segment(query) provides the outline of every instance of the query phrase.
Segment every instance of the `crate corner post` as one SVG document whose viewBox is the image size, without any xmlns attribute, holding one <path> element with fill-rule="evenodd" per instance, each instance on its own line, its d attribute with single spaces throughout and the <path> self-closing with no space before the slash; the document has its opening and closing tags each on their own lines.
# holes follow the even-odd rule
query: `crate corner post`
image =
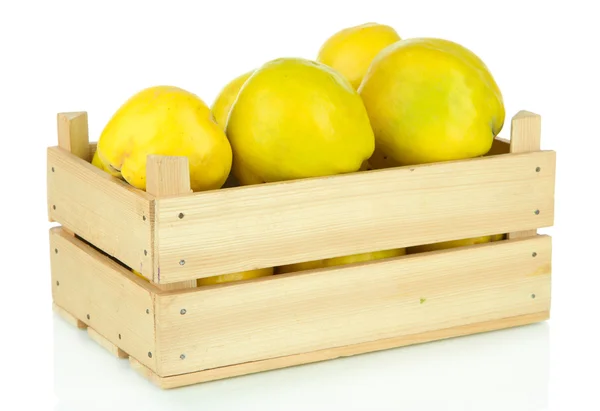
<svg viewBox="0 0 600 411">
<path fill-rule="evenodd" d="M 189 162 L 188 158 L 184 156 L 174 156 L 148 155 L 146 166 L 146 191 L 158 199 L 165 196 L 180 195 L 185 195 L 192 192 L 190 179 Z M 172 290 L 194 288 L 196 287 L 196 279 L 173 283 L 161 284 L 158 272 L 160 272 L 159 234 L 160 226 L 159 221 L 155 221 L 154 244 L 154 253 L 156 260 L 155 264 L 154 281 L 156 286 L 162 290 Z M 158 219 L 159 212 L 155 212 L 155 218 Z M 156 207 L 159 208 L 159 201 L 156 201 Z"/>
<path fill-rule="evenodd" d="M 80 158 L 89 162 L 91 161 L 90 154 L 89 134 L 88 123 L 88 116 L 86 111 L 79 112 L 62 112 L 57 114 L 57 122 L 58 146 L 70 152 Z"/>
<path fill-rule="evenodd" d="M 523 153 L 541 151 L 541 115 L 525 110 L 520 110 L 511 118 L 510 139 L 510 153 Z M 531 230 L 521 231 L 508 233 L 508 238 L 511 239 L 535 236 L 537 232 L 536 228 Z"/>
</svg>

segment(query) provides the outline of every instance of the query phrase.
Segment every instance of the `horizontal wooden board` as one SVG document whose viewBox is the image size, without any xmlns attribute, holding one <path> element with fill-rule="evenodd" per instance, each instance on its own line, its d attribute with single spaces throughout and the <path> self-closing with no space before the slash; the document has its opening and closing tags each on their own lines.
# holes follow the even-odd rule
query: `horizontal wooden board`
<svg viewBox="0 0 600 411">
<path fill-rule="evenodd" d="M 157 251 L 160 268 L 160 283 L 169 283 L 252 269 L 359 253 L 552 226 L 554 218 L 555 153 L 550 151 L 520 154 L 510 154 L 460 161 L 357 173 L 344 175 L 218 190 L 179 197 L 157 199 Z"/>
<path fill-rule="evenodd" d="M 48 148 L 47 169 L 47 188 L 48 210 L 50 220 L 55 221 L 130 267 L 140 272 L 147 278 L 153 279 L 153 257 L 154 251 L 152 234 L 154 218 L 154 203 L 151 196 L 113 177 L 85 161 L 58 147 Z"/>
<path fill-rule="evenodd" d="M 134 357 L 129 357 L 132 368 L 158 386 L 164 389 L 171 389 L 216 380 L 288 367 L 334 359 L 410 345 L 486 332 L 530 324 L 547 320 L 549 316 L 549 311 L 522 315 L 443 329 L 429 331 L 422 333 L 391 338 L 315 351 L 306 353 L 255 361 L 200 371 L 165 377 L 160 377 L 152 371 L 138 362 Z"/>
<path fill-rule="evenodd" d="M 206 287 L 191 291 L 177 291 L 156 295 L 157 331 L 158 375 L 167 376 L 357 344 L 517 316 L 549 311 L 550 304 L 551 239 L 545 235 L 528 239 L 508 240 L 457 249 L 411 255 L 350 266 L 268 277 L 242 283 Z"/>
<path fill-rule="evenodd" d="M 79 321 L 87 325 L 109 342 L 126 353 L 136 356 L 143 364 L 151 369 L 156 369 L 156 356 L 149 357 L 148 352 L 155 352 L 154 313 L 153 292 L 158 290 L 146 281 L 137 277 L 125 268 L 59 228 L 51 228 L 50 233 L 50 250 L 53 300 L 57 306 L 63 309 Z"/>
</svg>

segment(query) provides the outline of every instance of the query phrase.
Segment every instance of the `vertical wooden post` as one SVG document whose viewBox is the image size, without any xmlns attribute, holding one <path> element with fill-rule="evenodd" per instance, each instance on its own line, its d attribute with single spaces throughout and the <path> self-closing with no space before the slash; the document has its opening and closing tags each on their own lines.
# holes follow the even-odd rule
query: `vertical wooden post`
<svg viewBox="0 0 600 411">
<path fill-rule="evenodd" d="M 90 162 L 90 151 L 88 125 L 88 119 L 87 112 L 71 112 L 67 113 L 58 113 L 57 118 L 58 146 L 89 162 Z"/>
<path fill-rule="evenodd" d="M 57 124 L 58 146 L 63 149 L 86 161 L 90 162 L 90 150 L 88 126 L 88 119 L 87 112 L 66 112 L 57 114 Z M 63 228 L 64 231 L 72 235 L 76 235 L 72 232 L 64 227 Z M 49 209 L 50 215 L 49 219 L 52 223 L 52 209 Z M 53 209 L 57 205 L 52 205 Z M 56 170 L 52 169 L 53 173 Z"/>
<path fill-rule="evenodd" d="M 541 116 L 532 112 L 524 111 L 520 111 L 512 118 L 511 127 L 510 153 L 520 153 L 540 151 L 541 147 Z M 508 233 L 508 239 L 536 236 L 537 230 L 530 230 Z M 543 210 L 536 210 L 539 212 L 543 212 Z M 531 172 L 537 172 L 535 169 Z M 531 210 L 532 213 L 537 211 Z"/>
<path fill-rule="evenodd" d="M 168 156 L 150 155 L 147 157 L 146 174 L 146 192 L 158 197 L 180 194 L 187 194 L 191 192 L 190 176 L 189 169 L 189 162 L 187 157 L 178 157 Z M 180 289 L 195 288 L 197 283 L 195 279 L 181 282 L 166 284 L 156 284 L 161 290 L 175 290 Z M 158 259 L 158 254 L 156 251 L 158 239 L 155 239 L 155 254 Z M 160 262 L 159 260 L 156 267 L 160 267 Z"/>
</svg>

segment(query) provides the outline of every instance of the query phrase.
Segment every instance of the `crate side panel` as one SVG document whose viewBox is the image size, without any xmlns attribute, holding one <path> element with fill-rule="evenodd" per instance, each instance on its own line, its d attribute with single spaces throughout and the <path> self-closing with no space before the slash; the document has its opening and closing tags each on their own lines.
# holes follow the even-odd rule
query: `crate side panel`
<svg viewBox="0 0 600 411">
<path fill-rule="evenodd" d="M 544 236 L 530 239 L 510 240 L 458 249 L 400 257 L 388 260 L 331 269 L 265 278 L 245 283 L 201 288 L 195 291 L 167 293 L 157 296 L 157 349 L 159 353 L 159 375 L 166 376 L 348 345 L 517 316 L 548 311 L 550 303 L 550 272 L 551 238 Z"/>
<path fill-rule="evenodd" d="M 90 164 L 57 147 L 48 149 L 47 174 L 48 194 L 48 209 L 50 219 L 59 223 L 95 246 L 151 279 L 153 278 L 153 263 L 152 224 L 154 224 L 154 203 L 150 196 L 109 175 Z"/>
<path fill-rule="evenodd" d="M 266 371 L 339 358 L 405 346 L 446 339 L 526 325 L 547 320 L 549 316 L 549 311 L 544 312 L 522 315 L 443 329 L 385 339 L 299 354 L 243 363 L 195 372 L 165 377 L 160 377 L 130 357 L 131 365 L 144 376 L 162 388 L 168 389 Z"/>
<path fill-rule="evenodd" d="M 64 309 L 93 329 L 107 340 L 125 352 L 138 358 L 149 368 L 155 369 L 155 359 L 149 358 L 148 352 L 155 352 L 155 338 L 153 296 L 152 286 L 107 257 L 101 254 L 89 246 L 58 228 L 53 228 L 50 232 L 50 244 L 53 299 L 56 305 Z"/>
<path fill-rule="evenodd" d="M 158 250 L 162 284 L 234 272 L 352 254 L 551 226 L 554 218 L 554 151 L 523 154 L 511 154 L 454 162 L 358 173 L 347 175 L 206 192 L 179 198 L 158 199 L 157 224 Z"/>
</svg>

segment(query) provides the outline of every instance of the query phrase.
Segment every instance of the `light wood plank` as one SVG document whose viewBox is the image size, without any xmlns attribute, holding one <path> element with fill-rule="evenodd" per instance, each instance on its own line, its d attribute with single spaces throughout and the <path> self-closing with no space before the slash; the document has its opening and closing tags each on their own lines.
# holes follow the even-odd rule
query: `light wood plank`
<svg viewBox="0 0 600 411">
<path fill-rule="evenodd" d="M 92 159 L 93 159 L 94 156 L 97 149 L 97 142 L 91 142 L 89 145 L 89 158 Z M 91 160 L 90 161 L 91 163 Z"/>
<path fill-rule="evenodd" d="M 189 167 L 189 161 L 187 157 L 149 155 L 147 159 L 146 186 L 146 191 L 154 196 L 159 197 L 191 193 L 191 189 Z"/>
<path fill-rule="evenodd" d="M 157 296 L 158 376 L 168 376 L 277 357 L 306 353 L 329 348 L 415 334 L 504 318 L 548 311 L 550 306 L 551 239 L 545 235 L 529 239 L 509 240 L 437 252 L 418 254 L 343 267 L 267 277 L 243 283 L 207 287 L 196 290 L 165 293 Z"/>
<path fill-rule="evenodd" d="M 158 198 L 173 195 L 184 195 L 192 192 L 190 182 L 189 161 L 187 157 L 149 155 L 147 159 L 146 176 L 146 191 L 154 196 Z M 195 279 L 179 282 L 167 284 L 160 284 L 160 271 L 157 272 L 157 286 L 162 290 L 170 290 L 195 288 L 198 283 Z M 186 215 L 180 214 L 178 217 L 182 221 Z M 158 245 L 157 239 L 154 243 L 155 253 Z M 160 260 L 157 265 L 160 266 Z"/>
<path fill-rule="evenodd" d="M 164 377 L 160 377 L 130 356 L 130 362 L 133 368 L 156 385 L 164 389 L 171 389 L 216 380 L 300 365 L 362 354 L 416 344 L 509 328 L 545 321 L 549 318 L 549 311 L 528 314 L 437 330 L 415 334 L 338 347 L 306 353 L 238 364 L 196 372 Z"/>
<path fill-rule="evenodd" d="M 55 312 L 66 321 L 66 322 L 79 329 L 85 329 L 87 328 L 87 324 L 86 324 L 82 321 L 78 319 L 61 307 L 60 307 L 53 302 L 53 311 Z"/>
<path fill-rule="evenodd" d="M 107 339 L 101 335 L 96 331 L 90 327 L 88 327 L 87 330 L 89 337 L 112 354 L 113 355 L 118 358 L 125 359 L 129 357 L 129 355 Z"/>
<path fill-rule="evenodd" d="M 65 150 L 86 161 L 91 161 L 89 145 L 88 122 L 88 117 L 86 112 L 69 112 L 67 113 L 57 113 L 57 120 L 58 145 Z"/>
<path fill-rule="evenodd" d="M 114 261 L 95 250 L 81 241 L 65 233 L 59 228 L 51 228 L 50 233 L 50 244 L 53 302 L 84 322 L 112 344 L 142 360 L 145 366 L 156 369 L 154 315 L 154 292 L 156 288 L 146 281 L 138 277 Z M 152 352 L 152 358 L 148 357 L 148 352 Z"/>
<path fill-rule="evenodd" d="M 153 260 L 152 233 L 154 221 L 154 208 L 153 197 L 104 172 L 91 164 L 58 147 L 48 148 L 47 167 L 47 194 L 49 218 L 59 223 L 68 230 L 75 233 L 128 266 L 142 273 L 146 278 L 153 279 Z"/>
<path fill-rule="evenodd" d="M 160 283 L 168 283 L 254 269 L 366 252 L 552 226 L 554 217 L 554 181 L 555 153 L 551 151 L 486 157 L 468 160 L 356 173 L 345 175 L 217 190 L 180 197 L 157 199 L 157 236 L 161 275 Z M 543 168 L 543 174 L 534 172 L 537 165 Z M 183 220 L 178 217 L 181 212 L 186 216 Z"/>
<path fill-rule="evenodd" d="M 519 153 L 536 152 L 541 150 L 541 116 L 537 114 L 526 111 L 520 111 L 512 118 L 511 125 L 510 153 Z M 508 233 L 508 238 L 522 238 L 534 236 L 538 233 L 536 229 L 522 230 Z M 540 167 L 539 175 L 549 172 L 544 168 Z M 551 170 L 552 174 L 555 171 Z"/>
</svg>

